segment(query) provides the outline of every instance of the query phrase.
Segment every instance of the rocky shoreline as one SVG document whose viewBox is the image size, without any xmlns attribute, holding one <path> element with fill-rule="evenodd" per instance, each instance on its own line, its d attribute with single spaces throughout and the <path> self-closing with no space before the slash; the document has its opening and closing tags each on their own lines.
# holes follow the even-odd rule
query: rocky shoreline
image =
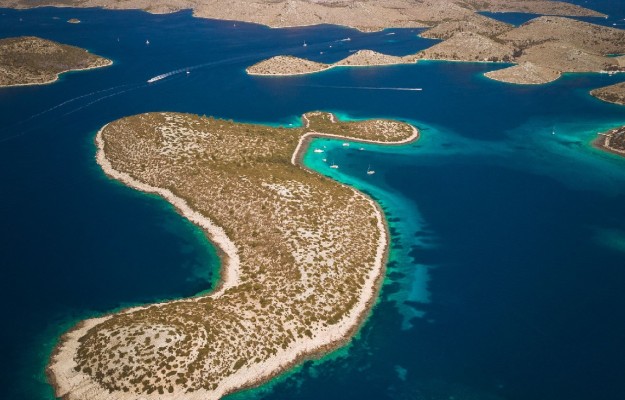
<svg viewBox="0 0 625 400">
<path fill-rule="evenodd" d="M 409 64 L 424 60 L 506 63 L 516 64 L 508 68 L 486 73 L 485 77 L 506 83 L 523 84 L 541 84 L 554 81 L 564 73 L 592 72 L 601 73 L 612 73 L 625 72 L 625 58 L 609 55 L 625 53 L 625 31 L 561 17 L 548 17 L 540 16 L 518 27 L 504 24 L 492 24 L 488 21 L 481 20 L 477 23 L 464 23 L 446 22 L 432 29 L 434 37 L 443 38 L 441 42 L 414 54 L 401 57 L 387 55 L 368 50 L 362 50 L 332 64 L 325 64 L 290 56 L 277 56 L 250 66 L 247 70 L 250 74 L 279 76 L 319 72 L 338 66 L 378 66 L 396 64 Z M 421 35 L 429 38 L 428 30 Z"/>
<path fill-rule="evenodd" d="M 353 132 L 363 132 L 361 137 L 331 133 L 330 136 L 346 140 L 359 139 L 365 141 L 388 143 L 412 141 L 419 137 L 416 128 L 382 120 L 376 122 L 342 123 L 324 113 L 309 113 L 305 117 L 309 122 L 308 129 L 294 128 L 286 132 L 301 132 L 300 140 L 291 144 L 293 171 L 303 170 L 305 181 L 322 182 L 322 186 L 336 187 L 370 210 L 376 229 L 371 268 L 363 275 L 361 288 L 348 312 L 331 325 L 321 329 L 314 324 L 306 326 L 313 332 L 311 336 L 304 335 L 263 361 L 246 362 L 234 370 L 226 369 L 226 374 L 207 387 L 203 381 L 178 380 L 179 383 L 150 387 L 132 384 L 133 380 L 122 382 L 117 377 L 110 387 L 96 372 L 99 368 L 130 371 L 125 366 L 137 365 L 141 369 L 150 365 L 150 361 L 146 359 L 137 364 L 121 358 L 109 366 L 93 363 L 88 359 L 101 360 L 100 354 L 109 360 L 112 353 L 102 351 L 110 346 L 112 351 L 132 352 L 134 348 L 133 326 L 139 326 L 141 342 L 159 343 L 161 357 L 165 357 L 166 349 L 178 340 L 179 334 L 204 336 L 195 329 L 183 331 L 180 325 L 172 325 L 177 318 L 184 318 L 180 311 L 170 315 L 169 309 L 187 310 L 191 307 L 200 310 L 208 304 L 214 304 L 247 286 L 248 269 L 246 244 L 240 242 L 240 236 L 235 234 L 231 242 L 226 231 L 215 232 L 215 222 L 189 207 L 186 201 L 170 190 L 153 186 L 117 169 L 110 159 L 109 152 L 117 153 L 119 143 L 105 141 L 110 124 L 101 129 L 96 138 L 98 149 L 97 160 L 107 175 L 139 190 L 158 194 L 174 204 L 180 213 L 206 230 L 211 238 L 228 256 L 223 266 L 225 282 L 216 293 L 195 298 L 129 309 L 116 314 L 81 322 L 75 329 L 64 335 L 51 358 L 48 373 L 50 382 L 54 384 L 57 396 L 67 399 L 109 399 L 113 390 L 116 399 L 155 398 L 216 399 L 239 389 L 258 385 L 305 359 L 318 357 L 346 343 L 365 320 L 377 298 L 386 263 L 389 235 L 383 213 L 373 200 L 354 189 L 322 177 L 301 166 L 301 159 L 313 131 L 316 136 L 325 135 L 316 128 L 339 126 L 354 124 Z M 198 120 L 168 113 L 128 118 L 136 120 L 172 118 L 179 124 Z M 196 357 L 201 348 L 197 342 L 189 348 L 195 356 L 173 356 L 168 365 L 182 364 Z M 107 332 L 104 349 L 100 350 L 91 339 L 100 332 Z M 166 315 L 164 319 L 145 325 L 139 315 Z M 291 201 L 292 195 L 282 186 L 275 186 L 279 193 Z M 394 129 L 401 126 L 402 133 L 387 131 L 384 135 L 380 129 Z M 149 376 L 159 375 L 164 380 L 167 376 L 154 369 Z M 249 125 L 233 124 L 235 128 L 249 129 Z M 231 359 L 222 353 L 218 361 Z M 228 334 L 228 341 L 233 341 L 237 335 Z M 244 296 L 255 295 L 246 288 Z M 126 321 L 120 325 L 114 321 L 120 318 Z M 218 345 L 216 339 L 208 342 L 212 345 Z M 104 327 L 119 326 L 112 331 Z M 359 236 L 368 230 L 360 228 Z M 238 353 L 243 344 L 234 347 Z M 113 389 L 122 384 L 126 389 Z M 283 215 L 283 220 L 288 220 L 291 216 Z M 324 293 L 316 293 L 323 300 Z M 174 342 L 163 342 L 164 337 Z M 310 288 L 303 288 L 306 294 Z"/>
<path fill-rule="evenodd" d="M 113 64 L 111 60 L 92 54 L 83 49 L 35 37 L 26 36 L 14 38 L 0 39 L 0 87 L 40 85 L 56 82 L 60 74 L 71 71 L 82 71 L 109 66 Z"/>
<path fill-rule="evenodd" d="M 156 14 L 165 14 L 187 9 L 192 9 L 195 17 L 256 23 L 275 28 L 306 26 L 325 24 L 341 25 L 369 32 L 382 30 L 388 28 L 418 28 L 431 27 L 450 21 L 480 21 L 484 19 L 478 12 L 514 12 L 568 16 L 603 17 L 601 13 L 579 6 L 564 2 L 544 0 L 521 0 L 512 2 L 504 0 L 485 0 L 478 2 L 468 2 L 461 0 L 422 0 L 418 1 L 404 0 L 395 0 L 391 2 L 379 0 L 341 1 L 325 2 L 306 0 L 286 0 L 249 2 L 242 0 L 229 1 L 223 0 L 155 0 L 129 0 L 122 2 L 113 2 L 106 0 L 43 0 L 35 2 L 28 0 L 0 0 L 0 7 L 23 9 L 27 8 L 48 6 L 71 7 L 98 7 L 108 9 L 137 9 Z"/>
</svg>

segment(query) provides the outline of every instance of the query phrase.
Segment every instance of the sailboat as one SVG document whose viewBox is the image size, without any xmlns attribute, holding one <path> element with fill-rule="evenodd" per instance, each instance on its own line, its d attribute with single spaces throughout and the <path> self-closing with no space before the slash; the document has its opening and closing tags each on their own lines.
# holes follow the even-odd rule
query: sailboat
<svg viewBox="0 0 625 400">
<path fill-rule="evenodd" d="M 322 153 L 325 151 L 323 150 L 318 148 L 313 150 L 315 154 L 316 153 Z"/>
<path fill-rule="evenodd" d="M 367 171 L 367 175 L 371 175 L 375 174 L 375 171 L 370 169 L 370 165 L 369 164 Z"/>
<path fill-rule="evenodd" d="M 149 40 L 146 40 L 146 45 L 149 45 L 150 44 Z"/>
<path fill-rule="evenodd" d="M 334 160 L 330 166 L 330 168 L 334 169 L 338 169 L 339 167 L 338 165 L 334 163 Z"/>
</svg>

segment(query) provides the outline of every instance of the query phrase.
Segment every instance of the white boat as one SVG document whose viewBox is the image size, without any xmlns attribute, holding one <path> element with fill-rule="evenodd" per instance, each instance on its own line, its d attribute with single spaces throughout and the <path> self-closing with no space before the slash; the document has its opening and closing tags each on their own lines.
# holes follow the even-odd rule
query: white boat
<svg viewBox="0 0 625 400">
<path fill-rule="evenodd" d="M 327 159 L 325 158 L 322 159 L 323 162 L 327 162 Z"/>
<path fill-rule="evenodd" d="M 363 151 L 364 149 L 364 147 L 360 147 L 359 150 L 359 151 Z"/>
<path fill-rule="evenodd" d="M 367 175 L 371 175 L 375 174 L 375 171 L 370 169 L 370 165 L 367 170 Z"/>
<path fill-rule="evenodd" d="M 325 150 L 319 149 L 314 149 L 314 153 L 323 153 L 324 151 Z"/>
<path fill-rule="evenodd" d="M 303 47 L 307 47 L 307 44 L 304 40 Z"/>
<path fill-rule="evenodd" d="M 148 83 L 152 83 L 160 80 L 165 78 L 166 76 L 166 74 L 162 74 L 155 77 L 151 78 L 146 82 Z"/>
<path fill-rule="evenodd" d="M 345 147 L 349 147 L 350 145 L 350 144 L 346 142 L 347 143 L 343 143 L 344 148 Z"/>
<path fill-rule="evenodd" d="M 149 45 L 150 44 L 149 40 L 146 40 L 146 45 Z"/>
<path fill-rule="evenodd" d="M 334 169 L 338 169 L 339 167 L 338 165 L 333 162 L 330 166 L 330 168 Z"/>
</svg>

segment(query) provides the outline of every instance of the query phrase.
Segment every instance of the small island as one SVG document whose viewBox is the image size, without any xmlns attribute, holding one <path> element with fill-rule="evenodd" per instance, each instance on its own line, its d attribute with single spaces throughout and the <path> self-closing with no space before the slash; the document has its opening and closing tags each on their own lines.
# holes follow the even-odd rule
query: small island
<svg viewBox="0 0 625 400">
<path fill-rule="evenodd" d="M 135 308 L 84 321 L 63 336 L 52 355 L 47 372 L 58 397 L 75 400 L 122 399 L 217 399 L 239 389 L 258 385 L 303 360 L 329 352 L 350 340 L 374 305 L 385 269 L 390 236 L 382 210 L 372 199 L 362 193 L 303 167 L 300 162 L 313 137 L 322 136 L 374 143 L 399 144 L 417 140 L 418 130 L 409 124 L 391 120 L 339 121 L 332 113 L 314 112 L 303 115 L 303 127 L 287 128 L 240 123 L 179 113 L 151 113 L 127 117 L 107 124 L 96 136 L 98 162 L 108 176 L 139 190 L 160 195 L 175 206 L 180 213 L 203 229 L 220 251 L 222 263 L 220 286 L 209 295 Z"/>
<path fill-rule="evenodd" d="M 400 64 L 408 62 L 404 58 L 382 54 L 371 50 L 361 50 L 335 63 L 327 64 L 313 61 L 291 56 L 276 56 L 253 65 L 247 68 L 246 72 L 251 75 L 282 76 L 309 74 L 323 71 L 332 68 L 342 66 L 347 66 L 351 67 Z"/>
<path fill-rule="evenodd" d="M 0 39 L 0 87 L 28 85 L 37 85 L 55 82 L 60 74 L 65 72 L 98 68 L 108 66 L 112 64 L 111 60 L 92 54 L 85 50 L 74 46 L 66 45 L 36 37 L 15 37 L 17 38 Z"/>
<path fill-rule="evenodd" d="M 283 62 L 286 57 L 281 56 L 260 62 L 248 68 L 248 72 L 258 75 L 286 75 L 319 72 L 335 66 L 350 66 L 404 64 L 413 63 L 419 60 L 436 60 L 470 62 L 512 63 L 516 65 L 486 73 L 485 77 L 502 82 L 520 84 L 542 84 L 557 80 L 564 72 L 578 72 L 617 73 L 625 71 L 625 62 L 622 57 L 614 57 L 610 55 L 625 53 L 625 31 L 561 17 L 550 17 L 540 16 L 518 27 L 495 22 L 485 17 L 462 21 L 448 21 L 422 33 L 424 37 L 440 38 L 444 40 L 415 54 L 402 57 L 390 56 L 367 50 L 363 50 L 333 64 L 323 64 L 290 56 L 291 63 Z"/>
</svg>

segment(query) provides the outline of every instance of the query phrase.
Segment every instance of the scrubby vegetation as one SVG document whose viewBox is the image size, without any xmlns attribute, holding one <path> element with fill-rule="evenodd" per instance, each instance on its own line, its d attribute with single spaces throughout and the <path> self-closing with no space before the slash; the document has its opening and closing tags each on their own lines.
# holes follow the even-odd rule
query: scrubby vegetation
<svg viewBox="0 0 625 400">
<path fill-rule="evenodd" d="M 77 47 L 65 45 L 35 37 L 19 37 L 15 38 L 0 39 L 0 86 L 6 86 L 30 84 L 42 84 L 51 82 L 57 79 L 58 74 L 66 71 L 102 67 L 112 64 L 110 60 L 89 53 L 85 50 Z"/>
<path fill-rule="evenodd" d="M 625 72 L 625 60 L 609 56 L 625 53 L 625 30 L 601 26 L 561 17 L 538 17 L 518 27 L 501 23 L 485 17 L 465 16 L 458 20 L 452 19 L 441 22 L 423 33 L 424 37 L 439 38 L 444 40 L 415 54 L 399 57 L 390 56 L 365 50 L 332 64 L 320 64 L 298 58 L 275 57 L 261 62 L 248 68 L 248 72 L 267 75 L 319 72 L 333 66 L 405 64 L 414 63 L 420 60 L 443 60 L 473 62 L 501 62 L 518 64 L 512 67 L 485 74 L 490 78 L 505 82 L 523 84 L 538 84 L 553 81 L 566 72 Z"/>
<path fill-rule="evenodd" d="M 353 312 L 365 286 L 375 282 L 375 264 L 380 241 L 386 235 L 380 228 L 373 203 L 358 192 L 291 163 L 291 157 L 303 134 L 312 130 L 357 138 L 388 141 L 406 139 L 414 133 L 410 125 L 392 121 L 339 122 L 328 113 L 307 113 L 308 127 L 292 129 L 246 124 L 176 113 L 152 113 L 125 118 L 111 123 L 101 132 L 106 156 L 115 170 L 125 172 L 142 183 L 170 190 L 224 230 L 237 247 L 240 258 L 238 283 L 218 296 L 208 296 L 156 305 L 115 315 L 90 329 L 81 339 L 74 358 L 76 371 L 87 375 L 107 391 L 141 395 L 213 391 L 225 379 L 254 366 L 275 363 L 275 356 L 295 349 L 297 343 L 326 334 Z"/>
<path fill-rule="evenodd" d="M 322 112 L 310 112 L 303 115 L 304 124 L 308 131 L 329 134 L 347 136 L 357 140 L 361 140 L 394 143 L 392 142 L 400 142 L 412 136 L 414 132 L 414 128 L 408 124 L 393 120 L 380 119 L 359 121 L 345 122 L 338 120 L 332 113 Z"/>
<path fill-rule="evenodd" d="M 625 81 L 617 84 L 608 86 L 601 88 L 595 89 L 591 91 L 591 95 L 592 95 L 604 101 L 622 105 L 625 105 Z"/>
</svg>

